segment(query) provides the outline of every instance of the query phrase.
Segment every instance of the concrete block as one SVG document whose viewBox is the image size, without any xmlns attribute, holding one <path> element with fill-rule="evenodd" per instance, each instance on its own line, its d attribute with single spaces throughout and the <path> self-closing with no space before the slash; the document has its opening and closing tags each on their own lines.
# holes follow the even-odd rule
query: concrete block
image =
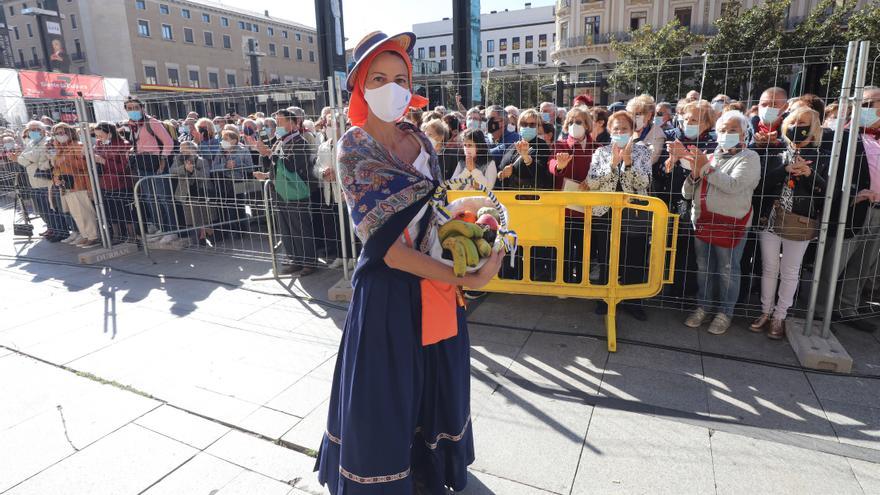
<svg viewBox="0 0 880 495">
<path fill-rule="evenodd" d="M 173 241 L 165 243 L 158 242 L 158 240 L 151 239 L 147 241 L 148 248 L 151 250 L 169 250 L 178 251 L 183 249 L 187 247 L 191 244 L 189 238 L 178 238 Z"/>
<path fill-rule="evenodd" d="M 808 337 L 804 335 L 805 320 L 791 318 L 786 332 L 788 341 L 803 367 L 842 373 L 851 373 L 853 362 L 852 358 L 833 333 L 829 333 L 828 339 L 820 337 L 821 322 L 814 322 L 813 334 Z"/>
<path fill-rule="evenodd" d="M 78 255 L 79 264 L 94 264 L 99 263 L 131 254 L 135 253 L 139 250 L 136 245 L 132 243 L 125 243 L 113 246 L 109 249 L 101 248 L 84 252 Z"/>
<path fill-rule="evenodd" d="M 353 289 L 349 280 L 343 278 L 328 290 L 328 300 L 336 302 L 348 302 L 352 299 Z"/>
</svg>

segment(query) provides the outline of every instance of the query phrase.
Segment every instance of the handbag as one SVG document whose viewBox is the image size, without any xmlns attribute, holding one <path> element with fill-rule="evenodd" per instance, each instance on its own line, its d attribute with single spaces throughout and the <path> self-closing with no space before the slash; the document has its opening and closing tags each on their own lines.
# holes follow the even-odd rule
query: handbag
<svg viewBox="0 0 880 495">
<path fill-rule="evenodd" d="M 818 231 L 818 220 L 805 216 L 799 215 L 787 210 L 781 205 L 779 201 L 776 201 L 771 212 L 771 216 L 769 220 L 769 225 L 773 232 L 786 240 L 799 241 L 809 241 L 816 238 Z"/>
<path fill-rule="evenodd" d="M 275 189 L 279 197 L 286 201 L 298 201 L 306 199 L 310 197 L 310 191 L 308 186 L 296 172 L 291 172 L 284 166 L 283 159 L 279 158 L 276 162 Z"/>
<path fill-rule="evenodd" d="M 34 177 L 38 179 L 48 180 L 52 180 L 52 173 L 51 169 L 37 169 L 34 173 Z"/>
<path fill-rule="evenodd" d="M 711 212 L 707 208 L 706 201 L 708 182 L 704 177 L 701 184 L 700 199 L 700 213 L 696 223 L 695 234 L 697 238 L 712 245 L 729 249 L 737 246 L 743 237 L 747 226 L 751 218 L 752 208 L 741 218 L 737 218 Z"/>
</svg>

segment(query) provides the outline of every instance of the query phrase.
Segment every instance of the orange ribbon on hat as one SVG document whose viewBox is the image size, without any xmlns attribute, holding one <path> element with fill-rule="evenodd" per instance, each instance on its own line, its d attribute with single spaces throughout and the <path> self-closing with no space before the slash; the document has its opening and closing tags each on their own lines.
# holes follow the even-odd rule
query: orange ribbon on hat
<svg viewBox="0 0 880 495">
<path fill-rule="evenodd" d="M 411 81 L 412 71 L 412 64 L 408 54 L 399 43 L 393 40 L 387 40 L 371 53 L 360 63 L 356 74 L 349 105 L 349 111 L 348 116 L 353 125 L 358 126 L 362 126 L 366 122 L 369 111 L 367 102 L 364 97 L 364 91 L 367 74 L 370 66 L 375 57 L 384 52 L 391 52 L 398 53 L 405 62 Z M 429 99 L 413 93 L 408 107 L 417 108 L 422 108 L 428 105 Z M 412 89 L 410 81 L 410 91 Z"/>
</svg>

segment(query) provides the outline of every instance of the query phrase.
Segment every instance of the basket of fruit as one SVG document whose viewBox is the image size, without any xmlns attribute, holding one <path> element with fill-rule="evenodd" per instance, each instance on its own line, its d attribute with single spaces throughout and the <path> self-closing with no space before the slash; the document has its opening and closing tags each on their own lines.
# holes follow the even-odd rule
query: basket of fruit
<svg viewBox="0 0 880 495">
<path fill-rule="evenodd" d="M 452 179 L 440 186 L 435 193 L 433 200 L 433 207 L 439 218 L 439 226 L 437 238 L 431 249 L 431 256 L 452 267 L 456 275 L 461 277 L 480 268 L 491 255 L 493 250 L 512 252 L 516 249 L 516 233 L 508 229 L 509 216 L 505 207 L 500 203 L 492 192 L 471 179 Z M 486 194 L 483 196 L 471 196 L 460 198 L 451 202 L 447 202 L 446 191 L 457 186 L 470 186 Z"/>
</svg>

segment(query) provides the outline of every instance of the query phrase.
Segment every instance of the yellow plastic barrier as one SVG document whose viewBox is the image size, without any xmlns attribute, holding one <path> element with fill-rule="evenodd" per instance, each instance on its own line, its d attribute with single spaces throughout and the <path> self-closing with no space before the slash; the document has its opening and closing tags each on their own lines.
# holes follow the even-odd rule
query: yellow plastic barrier
<svg viewBox="0 0 880 495">
<path fill-rule="evenodd" d="M 648 298 L 657 295 L 665 284 L 673 283 L 679 215 L 669 213 L 667 205 L 657 198 L 623 193 L 528 191 L 493 191 L 499 200 L 508 210 L 510 217 L 509 228 L 517 233 L 522 255 L 522 279 L 494 278 L 483 290 L 491 292 L 570 297 L 605 300 L 608 306 L 606 321 L 609 352 L 616 352 L 616 304 L 622 300 Z M 624 209 L 632 209 L 650 213 L 652 218 L 648 273 L 645 284 L 619 284 L 621 217 Z M 590 255 L 591 210 L 592 206 L 609 206 L 613 212 L 609 238 L 608 283 L 604 285 L 592 284 L 589 279 Z M 587 213 L 585 217 L 583 249 L 583 272 L 580 283 L 564 282 L 565 220 L 566 207 L 572 205 L 583 207 Z M 555 248 L 555 275 L 552 282 L 531 280 L 531 247 Z M 471 191 L 451 191 L 447 192 L 449 201 L 479 193 Z"/>
</svg>

